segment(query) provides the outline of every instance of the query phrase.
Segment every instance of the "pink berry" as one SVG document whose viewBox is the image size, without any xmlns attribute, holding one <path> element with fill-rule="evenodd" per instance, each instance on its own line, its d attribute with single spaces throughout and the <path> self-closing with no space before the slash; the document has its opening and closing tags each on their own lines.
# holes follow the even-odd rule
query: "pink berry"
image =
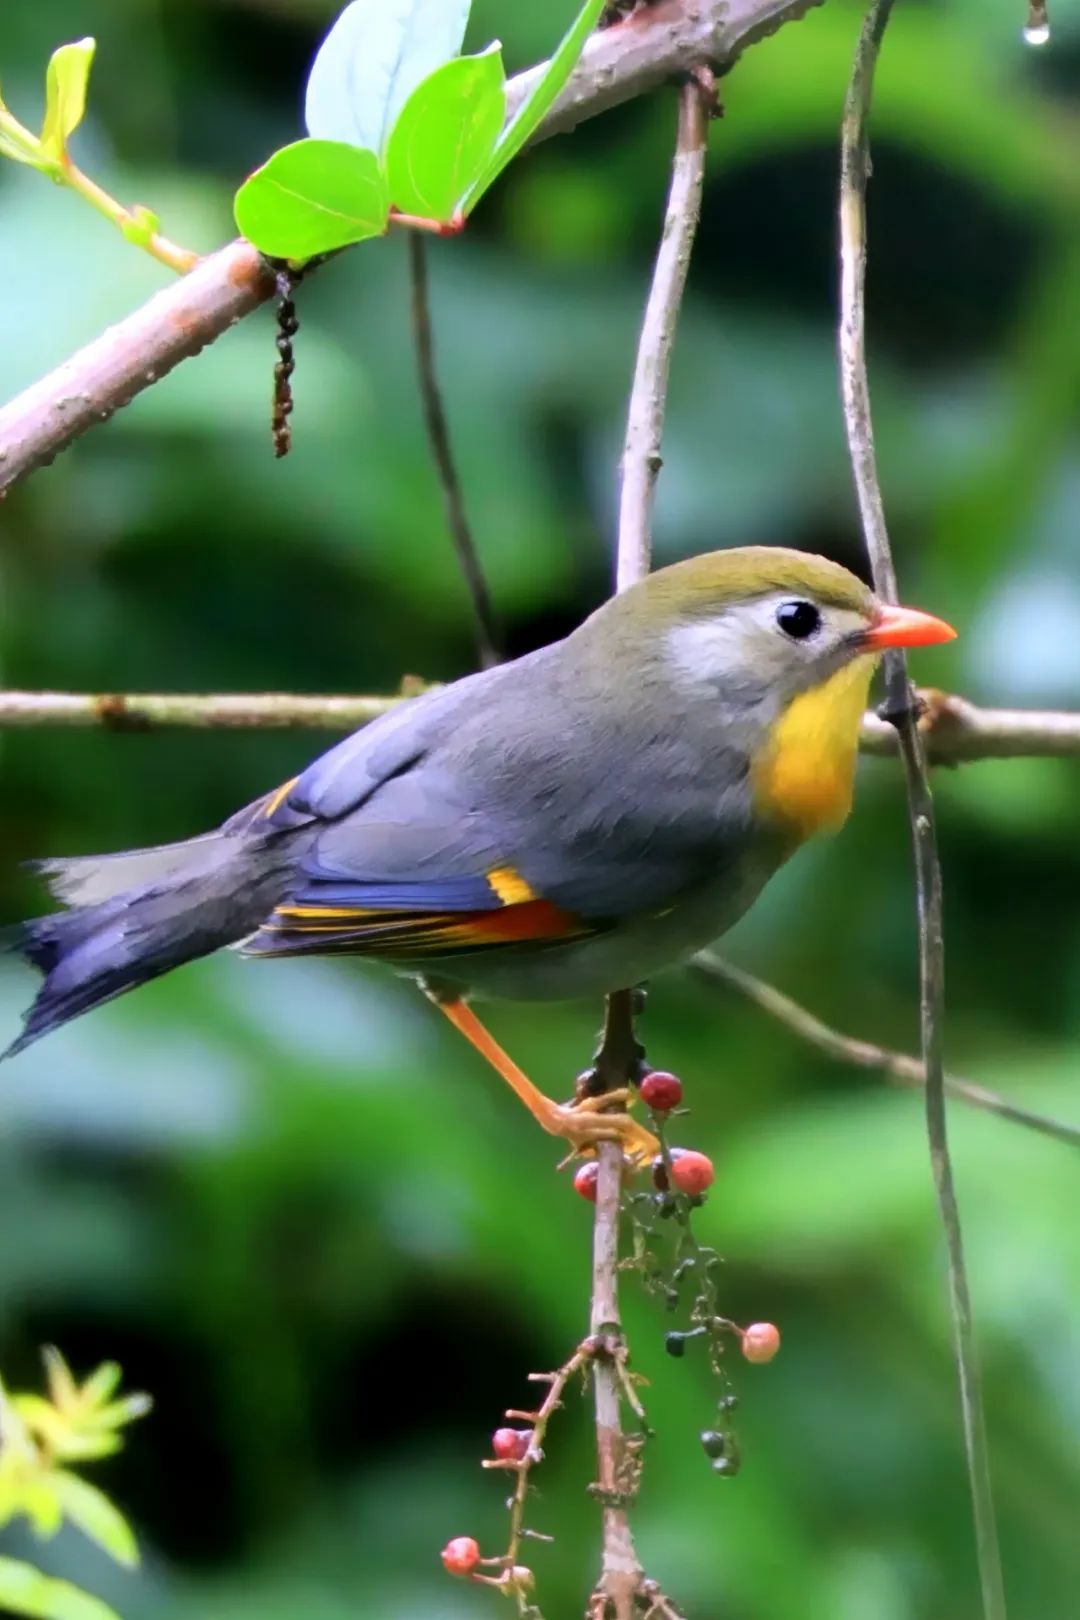
<svg viewBox="0 0 1080 1620">
<path fill-rule="evenodd" d="M 520 1461 L 525 1457 L 533 1438 L 533 1430 L 504 1427 L 496 1430 L 492 1437 L 492 1450 L 495 1459 Z"/>
<path fill-rule="evenodd" d="M 678 1077 L 665 1071 L 650 1071 L 640 1081 L 639 1089 L 642 1100 L 653 1110 L 659 1112 L 667 1112 L 679 1106 L 682 1102 L 683 1090 L 682 1084 Z"/>
<path fill-rule="evenodd" d="M 698 1195 L 705 1192 L 712 1184 L 715 1178 L 714 1168 L 711 1160 L 704 1154 L 690 1149 L 681 1153 L 678 1157 L 672 1156 L 672 1174 L 676 1187 L 682 1192 L 689 1195 Z"/>
<path fill-rule="evenodd" d="M 780 1350 L 781 1336 L 778 1328 L 773 1323 L 755 1323 L 746 1329 L 742 1338 L 742 1354 L 750 1363 L 761 1364 L 770 1362 Z"/>
<path fill-rule="evenodd" d="M 575 1175 L 573 1184 L 575 1190 L 582 1198 L 595 1203 L 597 1198 L 597 1185 L 599 1169 L 598 1165 L 594 1160 L 581 1165 Z"/>
<path fill-rule="evenodd" d="M 472 1537 L 457 1537 L 449 1541 L 442 1551 L 441 1557 L 448 1574 L 465 1577 L 471 1574 L 480 1560 L 480 1550 L 477 1542 Z"/>
</svg>

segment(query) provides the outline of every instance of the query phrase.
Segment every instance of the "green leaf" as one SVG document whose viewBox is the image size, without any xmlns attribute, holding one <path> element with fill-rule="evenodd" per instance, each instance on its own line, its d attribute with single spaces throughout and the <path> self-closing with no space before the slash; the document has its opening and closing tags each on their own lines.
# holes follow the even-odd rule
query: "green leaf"
<svg viewBox="0 0 1080 1620">
<path fill-rule="evenodd" d="M 105 1405 L 88 1410 L 80 1419 L 80 1427 L 86 1430 L 111 1429 L 119 1428 L 148 1414 L 152 1408 L 152 1398 L 144 1392 L 132 1392 Z"/>
<path fill-rule="evenodd" d="M 69 1409 L 78 1405 L 79 1391 L 71 1371 L 61 1352 L 55 1346 L 44 1346 L 42 1353 L 46 1371 L 50 1400 L 57 1409 Z"/>
<path fill-rule="evenodd" d="M 46 173 L 55 168 L 52 160 L 44 157 L 38 139 L 12 116 L 1 99 L 0 101 L 0 155 L 36 168 Z"/>
<path fill-rule="evenodd" d="M 55 1535 L 60 1528 L 62 1520 L 62 1510 L 57 1496 L 52 1488 L 51 1477 L 38 1475 L 24 1480 L 18 1488 L 17 1499 L 17 1510 L 30 1520 L 36 1533 L 43 1538 L 48 1539 Z"/>
<path fill-rule="evenodd" d="M 59 163 L 66 155 L 67 139 L 80 123 L 85 111 L 88 80 L 96 45 L 94 38 L 87 37 L 77 42 L 61 46 L 50 57 L 46 79 L 46 104 L 40 144 L 48 156 Z"/>
<path fill-rule="evenodd" d="M 34 1394 L 17 1394 L 10 1397 L 10 1405 L 20 1420 L 52 1449 L 68 1434 L 68 1424 L 65 1418 L 49 1400 Z"/>
<path fill-rule="evenodd" d="M 9 1558 L 0 1558 L 0 1608 L 36 1620 L 119 1620 L 114 1610 L 97 1598 L 64 1581 L 47 1577 L 31 1565 Z"/>
<path fill-rule="evenodd" d="M 465 214 L 469 212 L 531 137 L 564 88 L 603 9 L 606 0 L 586 0 L 581 10 L 549 62 L 546 70 L 511 122 L 488 164 L 472 186 L 462 204 Z"/>
<path fill-rule="evenodd" d="M 273 257 L 300 260 L 381 234 L 385 230 L 389 211 L 389 198 L 384 174 L 375 153 L 335 141 L 307 139 L 280 149 L 242 185 L 235 199 L 234 212 L 239 231 L 261 251 Z"/>
<path fill-rule="evenodd" d="M 81 1397 L 91 1407 L 98 1407 L 109 1401 L 119 1386 L 122 1374 L 119 1364 L 111 1360 L 101 1364 L 87 1377 L 80 1390 Z M 146 224 L 151 233 L 157 229 L 159 224 L 157 216 L 138 206 L 132 212 L 139 219 L 145 218 Z"/>
<path fill-rule="evenodd" d="M 392 127 L 410 94 L 433 70 L 457 54 L 465 31 L 472 0 L 353 0 L 341 13 L 317 53 L 308 80 L 305 102 L 305 122 L 310 135 L 322 139 L 340 141 L 382 153 Z"/>
<path fill-rule="evenodd" d="M 124 1516 L 104 1493 L 94 1485 L 65 1470 L 53 1470 L 47 1477 L 64 1516 L 117 1562 L 128 1567 L 135 1567 L 140 1559 L 133 1530 Z"/>
<path fill-rule="evenodd" d="M 486 167 L 494 151 L 505 116 L 505 75 L 498 45 L 483 54 L 456 59 L 437 69 L 415 89 L 406 103 L 390 135 L 386 152 L 386 168 L 391 200 L 402 211 L 442 221 L 450 220 L 460 199 Z"/>
</svg>

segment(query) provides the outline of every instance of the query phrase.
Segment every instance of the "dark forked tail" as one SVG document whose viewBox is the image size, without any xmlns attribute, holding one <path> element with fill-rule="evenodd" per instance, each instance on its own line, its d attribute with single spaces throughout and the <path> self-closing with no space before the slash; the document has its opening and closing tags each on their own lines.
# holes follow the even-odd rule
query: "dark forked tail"
<svg viewBox="0 0 1080 1620">
<path fill-rule="evenodd" d="M 24 1019 L 23 1032 L 0 1057 L 12 1057 L 41 1037 L 81 1014 L 184 963 L 239 940 L 256 929 L 286 891 L 289 866 L 279 837 L 276 850 L 266 838 L 252 839 L 223 830 L 179 844 L 109 856 L 54 860 L 37 863 L 54 893 L 69 909 L 24 923 L 13 932 L 9 943 L 44 974 L 44 982 Z"/>
</svg>

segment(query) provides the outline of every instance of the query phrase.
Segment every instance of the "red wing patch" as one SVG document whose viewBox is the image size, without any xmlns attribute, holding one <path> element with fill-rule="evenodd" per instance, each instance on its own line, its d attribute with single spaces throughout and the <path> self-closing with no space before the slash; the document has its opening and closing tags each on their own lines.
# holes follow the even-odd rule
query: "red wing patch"
<svg viewBox="0 0 1080 1620">
<path fill-rule="evenodd" d="M 243 947 L 245 955 L 285 955 L 346 953 L 407 960 L 529 943 L 553 943 L 593 932 L 591 926 L 547 901 L 533 899 L 491 910 L 441 913 L 340 906 L 282 905 Z"/>
</svg>

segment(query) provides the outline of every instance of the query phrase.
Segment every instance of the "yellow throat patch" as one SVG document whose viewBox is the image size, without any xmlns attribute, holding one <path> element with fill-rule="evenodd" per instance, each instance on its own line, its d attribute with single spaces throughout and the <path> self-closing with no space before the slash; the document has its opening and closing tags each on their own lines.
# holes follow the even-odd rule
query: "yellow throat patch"
<svg viewBox="0 0 1080 1620">
<path fill-rule="evenodd" d="M 756 808 L 764 815 L 785 825 L 801 839 L 820 831 L 838 829 L 846 819 L 852 803 L 859 725 L 877 658 L 863 655 L 846 665 L 818 687 L 801 694 L 792 701 L 775 724 L 767 744 L 752 765 L 751 780 Z"/>
</svg>

